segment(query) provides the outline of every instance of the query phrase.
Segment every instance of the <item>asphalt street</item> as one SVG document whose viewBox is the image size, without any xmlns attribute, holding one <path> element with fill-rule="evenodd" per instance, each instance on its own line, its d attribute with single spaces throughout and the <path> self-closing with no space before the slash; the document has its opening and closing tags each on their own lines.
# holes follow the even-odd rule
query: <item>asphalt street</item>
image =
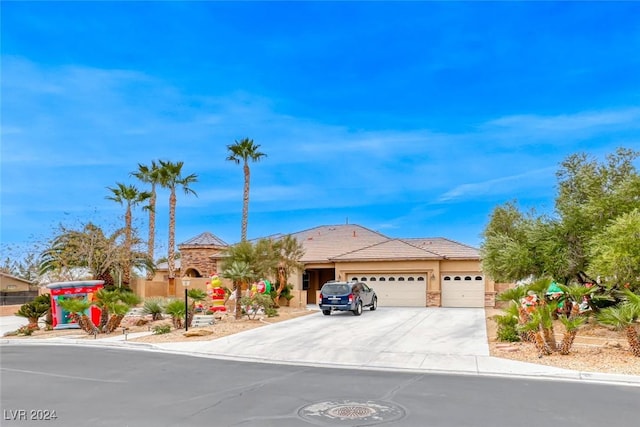
<svg viewBox="0 0 640 427">
<path fill-rule="evenodd" d="M 143 351 L 72 346 L 28 345 L 29 346 L 0 346 L 2 426 L 52 425 L 69 426 L 233 426 L 280 427 L 314 425 L 327 426 L 357 426 L 374 425 L 397 426 L 539 426 L 544 425 L 625 427 L 638 424 L 640 388 L 587 383 L 457 375 L 389 372 L 238 362 Z M 56 419 L 35 419 L 51 415 L 54 410 Z"/>
</svg>

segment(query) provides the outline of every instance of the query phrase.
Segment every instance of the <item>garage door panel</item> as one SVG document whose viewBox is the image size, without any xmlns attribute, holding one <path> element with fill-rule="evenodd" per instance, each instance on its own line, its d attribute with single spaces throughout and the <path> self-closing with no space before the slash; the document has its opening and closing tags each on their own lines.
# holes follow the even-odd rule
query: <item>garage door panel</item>
<svg viewBox="0 0 640 427">
<path fill-rule="evenodd" d="M 422 273 L 405 273 L 401 274 L 395 273 L 379 274 L 352 274 L 347 276 L 350 281 L 354 278 L 365 283 L 375 291 L 378 298 L 379 306 L 391 306 L 422 307 L 426 307 L 426 293 L 427 285 L 425 279 L 426 275 Z M 395 280 L 388 280 L 391 278 Z"/>
<path fill-rule="evenodd" d="M 484 279 L 480 276 L 471 276 L 471 280 L 465 280 L 465 276 L 444 276 L 441 282 L 442 286 L 442 292 L 441 305 L 444 307 L 484 307 Z"/>
</svg>

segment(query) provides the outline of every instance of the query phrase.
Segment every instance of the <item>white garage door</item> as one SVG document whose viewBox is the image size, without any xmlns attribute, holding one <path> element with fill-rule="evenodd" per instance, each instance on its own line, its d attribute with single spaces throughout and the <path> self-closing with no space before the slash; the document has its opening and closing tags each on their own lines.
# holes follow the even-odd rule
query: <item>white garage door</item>
<svg viewBox="0 0 640 427">
<path fill-rule="evenodd" d="M 485 288 L 484 283 L 484 278 L 480 275 L 474 275 L 467 274 L 463 275 L 443 275 L 441 280 L 442 292 L 441 305 L 444 307 L 484 307 Z"/>
<path fill-rule="evenodd" d="M 379 306 L 401 306 L 426 307 L 427 286 L 425 273 L 408 273 L 364 274 L 350 274 L 347 276 L 349 281 L 362 281 L 375 290 L 378 300 Z"/>
</svg>

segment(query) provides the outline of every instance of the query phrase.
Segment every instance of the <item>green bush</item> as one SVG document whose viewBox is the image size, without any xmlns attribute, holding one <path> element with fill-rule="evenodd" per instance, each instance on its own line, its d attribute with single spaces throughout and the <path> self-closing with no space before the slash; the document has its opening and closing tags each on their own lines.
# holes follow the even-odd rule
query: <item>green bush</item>
<svg viewBox="0 0 640 427">
<path fill-rule="evenodd" d="M 276 308 L 268 307 L 266 308 L 265 309 L 265 313 L 267 316 L 268 317 L 274 317 L 279 316 L 278 310 Z"/>
<path fill-rule="evenodd" d="M 171 332 L 171 325 L 167 324 L 163 324 L 161 325 L 157 325 L 152 328 L 153 332 L 153 334 L 159 335 L 160 334 L 165 334 Z"/>
<path fill-rule="evenodd" d="M 249 297 L 246 296 L 241 298 L 240 302 L 243 310 L 243 315 L 247 315 L 251 319 L 255 319 L 260 312 L 261 311 L 268 315 L 267 309 L 275 309 L 275 304 L 273 300 L 270 295 L 257 293 Z"/>
<path fill-rule="evenodd" d="M 508 315 L 500 315 L 494 316 L 494 320 L 497 322 L 498 326 L 496 333 L 498 341 L 509 342 L 515 342 L 520 341 L 520 337 L 517 329 L 518 319 L 511 315 L 507 314 Z"/>
</svg>

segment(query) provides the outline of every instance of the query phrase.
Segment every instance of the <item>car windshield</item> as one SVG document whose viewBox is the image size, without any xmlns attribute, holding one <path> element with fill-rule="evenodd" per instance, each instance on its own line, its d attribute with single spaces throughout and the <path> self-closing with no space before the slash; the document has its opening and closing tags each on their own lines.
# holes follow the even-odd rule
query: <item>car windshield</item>
<svg viewBox="0 0 640 427">
<path fill-rule="evenodd" d="M 325 284 L 322 289 L 321 292 L 324 294 L 346 294 L 350 293 L 350 286 L 346 284 Z"/>
</svg>

